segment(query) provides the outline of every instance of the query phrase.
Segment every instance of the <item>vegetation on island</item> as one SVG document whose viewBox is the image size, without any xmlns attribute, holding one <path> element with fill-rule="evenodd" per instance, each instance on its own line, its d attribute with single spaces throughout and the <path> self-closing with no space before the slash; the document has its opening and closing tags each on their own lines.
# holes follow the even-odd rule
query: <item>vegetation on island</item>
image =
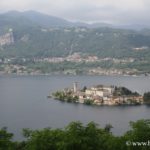
<svg viewBox="0 0 150 150">
<path fill-rule="evenodd" d="M 93 104 L 93 100 L 91 99 L 85 99 L 84 102 L 84 104 L 88 105 L 92 105 Z"/>
<path fill-rule="evenodd" d="M 62 91 L 58 91 L 54 93 L 51 95 L 55 98 L 54 99 L 66 102 L 70 102 L 77 103 L 79 102 L 79 97 L 78 96 L 74 96 L 72 95 L 73 93 L 71 91 L 66 93 Z M 85 99 L 84 102 L 84 104 L 88 105 L 92 105 L 93 104 L 93 100 L 89 99 Z M 85 86 L 83 89 L 84 91 Z"/>
<path fill-rule="evenodd" d="M 143 98 L 145 103 L 150 104 L 150 92 L 146 92 L 146 94 L 145 92 Z"/>
<path fill-rule="evenodd" d="M 132 91 L 125 87 L 115 87 L 115 89 L 113 93 L 114 96 L 125 96 L 123 95 L 130 96 L 139 96 L 139 93 L 136 92 L 132 92 Z"/>
<path fill-rule="evenodd" d="M 55 99 L 62 101 L 71 102 L 77 102 L 78 100 L 78 96 L 72 96 L 72 92 L 70 91 L 66 93 L 62 91 L 58 91 L 52 94 L 53 95 Z"/>
<path fill-rule="evenodd" d="M 23 135 L 26 139 L 23 141 L 14 141 L 13 138 L 13 134 L 9 132 L 8 132 L 6 128 L 1 128 L 0 131 L 0 150 L 149 150 L 150 124 L 150 120 L 139 120 L 135 122 L 130 122 L 130 125 L 131 129 L 123 134 L 124 135 L 118 136 L 114 135 L 111 131 L 112 125 L 108 124 L 103 128 L 99 127 L 97 123 L 91 122 L 85 125 L 84 125 L 80 122 L 72 122 L 66 127 L 62 129 L 57 129 L 47 128 L 38 130 L 24 129 L 23 130 Z"/>
</svg>

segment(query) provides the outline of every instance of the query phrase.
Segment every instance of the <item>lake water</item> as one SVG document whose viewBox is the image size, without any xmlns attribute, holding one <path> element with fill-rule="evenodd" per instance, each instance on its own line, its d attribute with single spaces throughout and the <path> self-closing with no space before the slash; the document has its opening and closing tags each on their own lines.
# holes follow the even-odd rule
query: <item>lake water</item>
<svg viewBox="0 0 150 150">
<path fill-rule="evenodd" d="M 134 77 L 112 76 L 67 76 L 57 75 L 55 76 L 0 76 L 0 127 L 7 126 L 9 130 L 15 134 L 15 139 L 20 140 L 22 139 L 21 134 L 21 129 L 23 128 L 40 129 L 46 127 L 57 127 L 62 128 L 72 121 L 80 121 L 86 123 L 93 121 L 97 123 L 102 127 L 108 123 L 112 124 L 114 128 L 112 130 L 114 134 L 120 135 L 124 133 L 129 127 L 129 121 L 134 121 L 140 119 L 150 119 L 150 107 L 145 105 L 137 106 L 88 106 L 80 104 L 65 103 L 51 99 L 47 99 L 47 95 L 57 90 L 60 90 L 66 87 L 72 87 L 73 82 L 76 81 L 79 83 L 79 87 L 95 85 L 99 84 L 124 86 L 134 91 L 136 91 L 142 94 L 147 91 L 150 91 L 150 77 Z"/>
</svg>

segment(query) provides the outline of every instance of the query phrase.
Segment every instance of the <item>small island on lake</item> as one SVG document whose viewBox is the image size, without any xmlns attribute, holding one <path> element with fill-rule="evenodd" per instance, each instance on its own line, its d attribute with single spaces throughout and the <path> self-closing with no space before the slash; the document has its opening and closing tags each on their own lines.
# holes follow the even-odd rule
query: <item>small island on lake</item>
<svg viewBox="0 0 150 150">
<path fill-rule="evenodd" d="M 127 88 L 125 87 L 116 86 L 110 85 L 112 86 L 99 85 L 95 85 L 91 87 L 88 88 L 85 86 L 81 89 L 78 88 L 78 83 L 76 82 L 74 82 L 72 88 L 66 88 L 60 91 L 56 91 L 56 92 L 51 94 L 54 99 L 66 102 L 81 103 L 89 105 L 136 105 L 140 104 L 149 103 L 150 98 L 150 94 L 149 92 L 144 94 L 143 96 L 141 95 L 137 92 L 133 92 Z"/>
</svg>

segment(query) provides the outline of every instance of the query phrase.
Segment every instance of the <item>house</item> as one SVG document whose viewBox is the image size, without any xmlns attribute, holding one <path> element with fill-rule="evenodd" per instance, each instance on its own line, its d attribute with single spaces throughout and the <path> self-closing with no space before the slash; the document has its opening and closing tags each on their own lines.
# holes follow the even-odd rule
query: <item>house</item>
<svg viewBox="0 0 150 150">
<path fill-rule="evenodd" d="M 91 87 L 91 89 L 99 91 L 103 90 L 107 90 L 110 94 L 112 94 L 114 90 L 114 86 L 107 86 L 101 85 L 98 85 Z"/>
<path fill-rule="evenodd" d="M 89 89 L 86 89 L 85 93 L 89 95 L 98 96 L 102 97 L 106 97 L 112 95 L 114 90 L 114 87 L 113 86 L 109 86 L 97 85 L 99 86 L 94 86 Z"/>
</svg>

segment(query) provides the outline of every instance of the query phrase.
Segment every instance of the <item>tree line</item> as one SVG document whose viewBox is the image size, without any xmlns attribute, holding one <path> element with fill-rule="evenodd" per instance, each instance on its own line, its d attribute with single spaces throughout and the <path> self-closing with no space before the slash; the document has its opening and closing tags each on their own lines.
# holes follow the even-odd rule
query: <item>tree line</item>
<svg viewBox="0 0 150 150">
<path fill-rule="evenodd" d="M 103 128 L 99 127 L 97 123 L 91 122 L 85 125 L 80 122 L 72 122 L 66 127 L 62 129 L 57 129 L 47 128 L 39 130 L 24 129 L 22 130 L 23 134 L 23 135 L 26 139 L 25 140 L 20 142 L 16 141 L 13 140 L 13 134 L 8 132 L 6 128 L 1 128 L 0 131 L 0 150 L 149 150 L 150 148 L 149 137 L 150 139 L 150 120 L 139 120 L 135 122 L 130 122 L 130 125 L 131 129 L 123 134 L 122 136 L 118 136 L 114 135 L 111 131 L 112 125 L 108 124 Z M 145 143 L 146 144 L 141 144 L 141 143 Z"/>
</svg>

